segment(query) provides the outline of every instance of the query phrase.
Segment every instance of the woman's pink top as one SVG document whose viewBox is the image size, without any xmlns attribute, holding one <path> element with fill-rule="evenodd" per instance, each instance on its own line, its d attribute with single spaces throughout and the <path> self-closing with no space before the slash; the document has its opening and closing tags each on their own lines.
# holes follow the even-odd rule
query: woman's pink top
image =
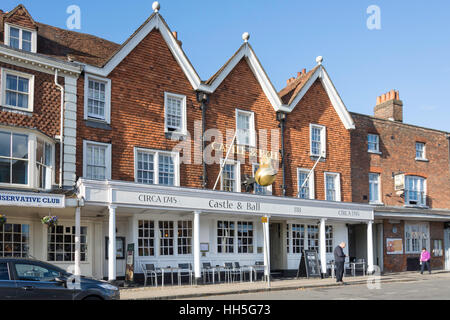
<svg viewBox="0 0 450 320">
<path fill-rule="evenodd" d="M 423 251 L 421 254 L 420 260 L 421 262 L 425 262 L 429 260 L 430 260 L 430 253 L 427 251 Z"/>
</svg>

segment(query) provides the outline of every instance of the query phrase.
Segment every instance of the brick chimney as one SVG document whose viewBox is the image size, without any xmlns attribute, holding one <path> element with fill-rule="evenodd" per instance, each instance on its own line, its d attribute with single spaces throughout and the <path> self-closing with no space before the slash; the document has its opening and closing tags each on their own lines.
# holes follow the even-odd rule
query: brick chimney
<svg viewBox="0 0 450 320">
<path fill-rule="evenodd" d="M 176 31 L 172 31 L 172 33 L 174 37 L 177 41 L 180 46 L 181 48 L 182 46 L 182 41 L 178 40 L 178 32 Z"/>
<path fill-rule="evenodd" d="M 374 110 L 374 117 L 394 121 L 403 122 L 403 103 L 399 97 L 399 92 L 394 90 L 389 91 L 389 92 L 377 97 L 377 101 Z"/>
</svg>

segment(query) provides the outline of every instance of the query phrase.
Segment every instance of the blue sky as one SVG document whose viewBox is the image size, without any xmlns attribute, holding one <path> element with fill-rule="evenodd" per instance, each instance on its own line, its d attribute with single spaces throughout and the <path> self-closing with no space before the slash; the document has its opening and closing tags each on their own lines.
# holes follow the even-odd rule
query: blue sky
<svg viewBox="0 0 450 320">
<path fill-rule="evenodd" d="M 315 64 L 315 57 L 322 54 L 324 63 L 348 110 L 371 115 L 378 95 L 393 89 L 399 90 L 404 104 L 404 122 L 442 130 L 450 131 L 450 7 L 450 0 L 423 1 L 413 0 L 382 1 L 378 0 L 314 1 L 292 0 L 228 0 L 224 1 L 208 0 L 161 0 L 161 13 L 173 31 L 177 31 L 186 53 L 202 79 L 206 80 L 220 68 L 242 43 L 241 34 L 246 31 L 251 35 L 250 42 L 276 89 L 282 89 L 288 79 L 304 68 L 311 69 Z M 33 1 L 21 0 L 36 21 L 65 28 L 68 15 L 65 9 L 70 5 L 78 5 L 81 9 L 81 32 L 93 34 L 118 43 L 125 41 L 152 12 L 152 0 L 107 1 L 103 0 L 90 1 L 84 0 Z M 378 5 L 381 10 L 381 30 L 368 30 L 366 22 L 370 15 L 365 12 L 370 5 Z M 9 0 L 2 0 L 1 9 L 8 12 L 20 2 Z"/>
</svg>

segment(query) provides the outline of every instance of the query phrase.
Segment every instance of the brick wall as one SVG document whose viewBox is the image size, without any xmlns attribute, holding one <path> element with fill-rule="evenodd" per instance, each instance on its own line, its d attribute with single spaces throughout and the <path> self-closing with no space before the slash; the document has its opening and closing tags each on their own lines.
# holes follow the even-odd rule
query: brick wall
<svg viewBox="0 0 450 320">
<path fill-rule="evenodd" d="M 321 80 L 317 80 L 294 109 L 292 113 L 287 115 L 285 140 L 287 159 L 286 163 L 287 171 L 287 177 L 286 181 L 287 187 L 287 195 L 294 196 L 297 194 L 297 168 L 301 168 L 312 169 L 316 159 L 310 157 L 310 123 L 326 126 L 326 136 L 327 140 L 325 161 L 320 161 L 315 170 L 315 198 L 321 200 L 325 200 L 324 172 L 331 172 L 340 173 L 341 182 L 341 201 L 352 202 L 352 187 L 350 161 L 350 131 L 346 129 L 341 121 L 320 81 Z"/>
<path fill-rule="evenodd" d="M 417 175 L 426 178 L 427 203 L 431 208 L 450 209 L 450 181 L 449 158 L 449 142 L 444 133 L 436 131 L 385 120 L 381 120 L 358 114 L 352 114 L 357 127 L 351 135 L 352 145 L 351 155 L 353 187 L 353 202 L 368 202 L 369 192 L 369 185 L 368 178 L 369 172 L 380 172 L 382 202 L 388 206 L 403 206 L 404 198 L 396 195 L 394 188 L 394 181 L 391 173 L 403 172 L 408 175 Z M 367 151 L 367 135 L 370 133 L 379 135 L 381 155 L 369 153 Z M 415 161 L 415 142 L 424 142 L 426 146 L 426 157 L 429 161 Z"/>
</svg>

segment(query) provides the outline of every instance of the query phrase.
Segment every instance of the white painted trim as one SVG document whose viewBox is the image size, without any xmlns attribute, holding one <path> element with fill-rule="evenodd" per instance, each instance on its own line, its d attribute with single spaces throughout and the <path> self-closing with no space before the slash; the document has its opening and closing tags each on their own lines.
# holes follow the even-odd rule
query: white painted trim
<svg viewBox="0 0 450 320">
<path fill-rule="evenodd" d="M 19 33 L 19 49 L 22 50 L 22 38 L 23 30 L 30 32 L 32 36 L 31 39 L 31 52 L 36 54 L 37 50 L 37 31 L 35 30 L 11 24 L 5 22 L 4 35 L 4 43 L 9 46 L 10 46 L 10 28 L 12 27 L 20 30 Z"/>
<path fill-rule="evenodd" d="M 346 108 L 341 98 L 335 88 L 332 82 L 323 66 L 320 66 L 314 73 L 300 91 L 288 107 L 289 112 L 292 112 L 293 110 L 311 87 L 318 78 L 319 78 L 328 95 L 333 106 L 346 129 L 350 130 L 355 129 L 355 125 L 353 120 L 350 114 Z"/>
<path fill-rule="evenodd" d="M 232 192 L 241 192 L 241 170 L 240 161 L 238 160 L 232 160 L 228 159 L 225 164 L 227 164 L 234 165 L 235 173 L 236 190 Z M 223 190 L 223 170 L 222 173 L 220 177 L 220 182 L 221 190 Z M 225 160 L 224 159 L 220 159 L 220 166 L 221 164 L 221 167 Z"/>
<path fill-rule="evenodd" d="M 103 121 L 109 124 L 111 123 L 111 79 L 100 77 L 86 73 L 84 79 L 84 119 L 86 120 Z M 105 114 L 104 119 L 94 117 L 90 117 L 88 113 L 88 105 L 89 83 L 89 79 L 97 82 L 101 82 L 105 84 Z"/>
<path fill-rule="evenodd" d="M 25 73 L 10 69 L 2 68 L 1 71 L 1 93 L 2 99 L 1 103 L 4 107 L 12 109 L 19 110 L 25 112 L 33 112 L 34 108 L 34 87 L 35 77 L 34 75 Z M 6 104 L 6 82 L 7 84 L 6 78 L 7 74 L 9 74 L 20 77 L 26 78 L 29 80 L 28 87 L 29 85 L 28 100 L 28 109 L 21 108 L 16 106 L 11 106 Z"/>
<path fill-rule="evenodd" d="M 175 187 L 180 185 L 180 159 L 179 152 L 174 152 L 162 150 L 150 149 L 135 147 L 134 150 L 134 179 L 136 183 L 140 183 L 137 178 L 138 159 L 137 154 L 139 152 L 143 152 L 155 155 L 154 156 L 154 185 L 159 185 L 159 154 L 169 155 L 173 158 L 175 171 L 174 186 Z"/>
<path fill-rule="evenodd" d="M 327 141 L 326 126 L 310 123 L 310 156 L 317 157 L 321 156 L 322 155 L 322 158 L 326 158 L 326 153 L 327 147 L 326 149 Z M 321 143 L 321 148 L 320 152 L 321 154 L 313 154 L 312 151 L 312 132 L 313 128 L 317 128 L 320 129 Z"/>
<path fill-rule="evenodd" d="M 309 199 L 315 199 L 315 173 L 316 172 L 312 171 L 310 177 L 308 178 L 309 190 Z M 299 195 L 300 191 L 300 186 L 301 188 L 299 177 L 300 172 L 306 173 L 307 176 L 311 170 L 312 169 L 302 168 L 297 168 L 297 192 Z"/>
<path fill-rule="evenodd" d="M 164 92 L 164 127 L 165 133 L 171 133 L 172 135 L 179 136 L 185 136 L 188 134 L 187 129 L 187 99 L 185 95 L 182 95 L 168 92 Z M 168 130 L 167 123 L 167 99 L 170 97 L 181 100 L 182 114 L 182 126 L 181 131 L 172 131 Z"/>
<path fill-rule="evenodd" d="M 238 129 L 238 116 L 239 114 L 243 114 L 249 116 L 249 132 L 250 130 L 249 144 L 246 144 L 240 141 L 239 140 L 239 132 L 236 136 L 236 144 L 241 145 L 243 145 L 251 147 L 256 147 L 256 136 L 255 123 L 255 119 L 254 112 L 250 111 L 248 111 L 236 108 L 235 111 L 235 123 L 236 133 Z"/>
<path fill-rule="evenodd" d="M 105 179 L 107 180 L 111 179 L 112 156 L 112 146 L 111 144 L 103 143 L 87 140 L 83 140 L 83 177 L 87 177 L 87 148 L 88 144 L 90 145 L 94 145 L 106 147 L 105 156 L 105 164 L 106 168 L 105 175 Z"/>
<path fill-rule="evenodd" d="M 335 188 L 336 192 L 335 197 L 336 195 L 336 200 L 334 201 L 338 202 L 342 201 L 341 196 L 341 188 L 340 177 L 340 173 L 328 172 L 324 172 L 324 182 L 325 200 L 327 196 L 327 185 L 326 180 L 327 176 L 334 176 L 335 184 Z M 332 200 L 328 200 L 326 201 L 330 201 Z"/>
</svg>

